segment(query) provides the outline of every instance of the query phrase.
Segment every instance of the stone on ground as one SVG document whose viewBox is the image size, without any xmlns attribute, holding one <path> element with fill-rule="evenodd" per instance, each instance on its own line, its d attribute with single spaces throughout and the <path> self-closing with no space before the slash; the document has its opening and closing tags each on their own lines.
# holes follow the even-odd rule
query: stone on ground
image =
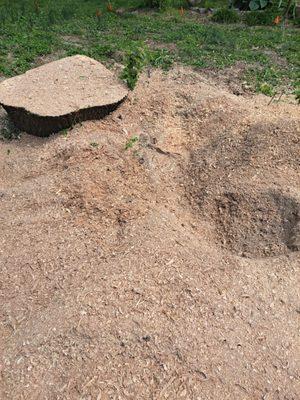
<svg viewBox="0 0 300 400">
<path fill-rule="evenodd" d="M 45 136 L 69 127 L 80 121 L 102 118 L 117 107 L 126 97 L 128 92 L 124 85 L 107 69 L 100 63 L 86 56 L 77 55 L 59 60 L 28 71 L 25 74 L 8 79 L 0 83 L 0 103 L 20 130 L 39 136 Z"/>
</svg>

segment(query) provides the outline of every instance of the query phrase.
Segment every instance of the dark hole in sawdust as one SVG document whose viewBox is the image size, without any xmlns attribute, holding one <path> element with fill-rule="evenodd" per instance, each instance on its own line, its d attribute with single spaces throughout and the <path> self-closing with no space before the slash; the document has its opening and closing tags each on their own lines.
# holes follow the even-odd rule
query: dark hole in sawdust
<svg viewBox="0 0 300 400">
<path fill-rule="evenodd" d="M 216 224 L 218 238 L 224 246 L 233 252 L 243 257 L 254 258 L 275 256 L 286 254 L 291 251 L 300 251 L 300 205 L 297 201 L 290 197 L 285 196 L 278 192 L 252 193 L 225 192 L 215 200 L 216 209 L 213 217 Z"/>
<path fill-rule="evenodd" d="M 21 135 L 21 133 L 18 128 L 14 125 L 8 117 L 6 112 L 0 107 L 0 140 L 8 140 L 19 139 Z"/>
</svg>

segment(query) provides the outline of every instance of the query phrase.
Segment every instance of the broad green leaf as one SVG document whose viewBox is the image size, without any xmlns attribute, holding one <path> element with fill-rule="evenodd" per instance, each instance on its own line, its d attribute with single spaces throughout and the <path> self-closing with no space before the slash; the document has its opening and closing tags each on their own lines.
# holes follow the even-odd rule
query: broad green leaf
<svg viewBox="0 0 300 400">
<path fill-rule="evenodd" d="M 260 0 L 260 8 L 262 9 L 266 7 L 268 3 L 268 0 Z"/>
<path fill-rule="evenodd" d="M 260 3 L 256 0 L 251 0 L 249 4 L 249 7 L 251 11 L 254 11 L 259 9 L 260 7 Z"/>
</svg>

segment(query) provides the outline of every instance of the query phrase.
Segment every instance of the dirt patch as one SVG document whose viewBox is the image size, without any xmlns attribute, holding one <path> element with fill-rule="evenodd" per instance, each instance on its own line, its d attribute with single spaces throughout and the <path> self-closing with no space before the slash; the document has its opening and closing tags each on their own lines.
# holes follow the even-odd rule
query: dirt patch
<svg viewBox="0 0 300 400">
<path fill-rule="evenodd" d="M 223 88 L 238 96 L 240 95 L 247 96 L 254 96 L 256 91 L 254 77 L 249 82 L 249 77 L 247 77 L 249 71 L 263 71 L 263 67 L 258 63 L 252 63 L 252 64 L 241 61 L 238 61 L 231 66 L 221 70 L 214 68 L 207 68 L 202 71 L 207 77 L 211 78 Z M 286 93 L 286 87 L 281 86 L 276 90 L 277 94 L 274 99 L 280 98 L 280 100 L 285 100 L 285 102 L 296 104 L 295 96 L 293 94 L 293 90 L 290 86 L 288 93 Z M 265 53 L 274 65 L 278 65 L 283 68 L 286 67 L 287 63 L 285 59 L 276 54 L 276 52 L 266 51 Z"/>
<path fill-rule="evenodd" d="M 288 63 L 286 59 L 282 57 L 276 52 L 272 50 L 264 50 L 263 53 L 269 57 L 272 62 L 274 64 L 284 68 L 288 68 Z"/>
<path fill-rule="evenodd" d="M 64 50 L 60 50 L 52 53 L 37 57 L 34 62 L 34 66 L 38 67 L 51 62 L 56 61 L 62 58 L 65 54 Z"/>
<path fill-rule="evenodd" d="M 259 66 L 254 64 L 249 66 L 249 63 L 239 61 L 232 66 L 225 68 L 220 72 L 220 70 L 212 68 L 208 68 L 204 70 L 206 75 L 211 78 L 216 82 L 218 82 L 220 86 L 227 89 L 237 96 L 242 95 L 253 94 L 253 88 L 248 85 L 246 81 L 242 81 L 241 77 L 245 76 L 246 73 L 249 68 L 254 67 L 258 68 Z"/>
<path fill-rule="evenodd" d="M 172 52 L 176 52 L 177 48 L 176 44 L 172 43 L 161 43 L 155 42 L 151 40 L 148 40 L 145 42 L 149 48 L 156 50 L 166 50 Z"/>
<path fill-rule="evenodd" d="M 296 228 L 300 220 L 300 205 L 293 199 L 282 196 L 280 193 L 260 193 L 255 196 L 251 193 L 235 192 L 237 193 L 227 192 L 216 199 L 216 212 L 215 216 L 219 238 L 225 247 L 227 247 L 236 254 L 247 257 L 266 257 L 286 254 L 289 250 L 294 251 L 300 250 L 297 245 Z"/>
<path fill-rule="evenodd" d="M 291 117 L 288 121 L 279 116 L 271 122 L 269 116 L 260 114 L 259 116 L 242 108 L 240 104 L 236 104 L 236 114 L 230 104 L 226 110 L 218 107 L 213 114 L 205 114 L 204 120 L 199 123 L 198 129 L 205 129 L 205 137 L 202 144 L 195 144 L 196 149 L 192 152 L 189 169 L 192 179 L 188 191 L 192 196 L 192 201 L 198 209 L 201 216 L 210 221 L 215 236 L 221 245 L 240 256 L 256 258 L 284 254 L 299 250 L 297 245 L 291 244 L 298 241 L 294 233 L 299 219 L 299 195 L 296 189 L 299 179 L 299 153 L 300 149 L 299 132 L 299 122 Z"/>
<path fill-rule="evenodd" d="M 70 44 L 76 47 L 80 47 L 81 48 L 86 42 L 82 37 L 74 35 L 62 35 L 61 37 L 64 43 L 69 44 Z"/>
<path fill-rule="evenodd" d="M 281 400 L 298 398 L 300 369 L 298 357 L 299 279 L 299 174 L 299 124 L 298 109 L 295 105 L 280 103 L 268 105 L 269 99 L 264 96 L 247 97 L 234 95 L 216 81 L 189 69 L 177 68 L 167 73 L 156 71 L 143 75 L 137 87 L 119 109 L 102 120 L 85 122 L 66 133 L 43 138 L 23 134 L 17 141 L 0 140 L 0 259 L 0 337 L 0 399 L 134 399 Z"/>
</svg>

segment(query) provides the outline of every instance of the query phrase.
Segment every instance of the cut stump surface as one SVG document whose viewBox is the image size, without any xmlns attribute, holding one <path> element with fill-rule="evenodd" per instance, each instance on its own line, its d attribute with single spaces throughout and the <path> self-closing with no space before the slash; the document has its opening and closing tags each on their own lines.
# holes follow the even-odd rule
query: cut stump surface
<svg viewBox="0 0 300 400">
<path fill-rule="evenodd" d="M 117 107 L 127 96 L 127 89 L 111 72 L 100 63 L 86 56 L 77 55 L 59 60 L 28 71 L 22 75 L 8 79 L 0 84 L 0 103 L 8 113 L 10 117 L 19 129 L 38 136 L 45 136 L 69 127 L 80 121 L 102 118 Z"/>
</svg>

